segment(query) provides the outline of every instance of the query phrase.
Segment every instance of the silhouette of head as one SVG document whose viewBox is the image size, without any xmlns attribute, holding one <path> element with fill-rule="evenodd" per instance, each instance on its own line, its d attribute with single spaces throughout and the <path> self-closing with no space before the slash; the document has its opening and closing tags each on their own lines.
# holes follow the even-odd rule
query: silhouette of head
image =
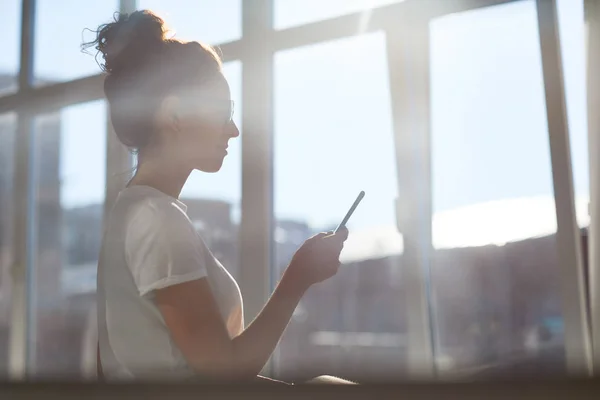
<svg viewBox="0 0 600 400">
<path fill-rule="evenodd" d="M 127 14 L 117 14 L 112 22 L 100 26 L 96 32 L 96 39 L 83 46 L 93 47 L 101 53 L 104 61 L 101 66 L 107 75 L 104 82 L 104 91 L 109 103 L 112 124 L 120 141 L 131 149 L 140 153 L 140 160 L 154 156 L 166 157 L 179 167 L 191 170 L 196 169 L 208 172 L 216 172 L 221 168 L 229 139 L 239 136 L 239 131 L 232 120 L 233 106 L 228 85 L 222 73 L 220 57 L 212 47 L 196 42 L 185 42 L 167 37 L 167 29 L 163 20 L 151 11 L 143 10 Z"/>
</svg>

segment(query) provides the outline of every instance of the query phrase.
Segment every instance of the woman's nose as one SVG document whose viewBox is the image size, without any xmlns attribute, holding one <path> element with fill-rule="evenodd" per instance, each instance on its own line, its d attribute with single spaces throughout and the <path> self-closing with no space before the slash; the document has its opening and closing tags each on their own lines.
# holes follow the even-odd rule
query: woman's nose
<svg viewBox="0 0 600 400">
<path fill-rule="evenodd" d="M 240 132 L 235 122 L 231 122 L 231 123 L 227 125 L 227 135 L 232 138 L 235 138 L 239 136 L 240 134 Z"/>
</svg>

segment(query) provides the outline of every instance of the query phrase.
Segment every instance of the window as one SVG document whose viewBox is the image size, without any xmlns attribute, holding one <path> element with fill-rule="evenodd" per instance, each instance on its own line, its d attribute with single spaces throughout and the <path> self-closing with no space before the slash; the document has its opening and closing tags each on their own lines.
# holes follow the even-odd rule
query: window
<svg viewBox="0 0 600 400">
<path fill-rule="evenodd" d="M 14 113 L 0 115 L 0 376 L 6 377 L 8 372 L 8 346 L 10 333 L 11 297 L 11 286 L 12 281 L 11 274 L 13 246 L 13 226 L 12 222 L 13 214 L 12 210 L 13 198 L 14 143 L 17 120 Z"/>
<path fill-rule="evenodd" d="M 188 206 L 188 213 L 211 250 L 234 277 L 238 276 L 239 265 L 238 254 L 238 237 L 240 218 L 241 194 L 241 141 L 238 137 L 229 142 L 228 154 L 221 170 L 216 174 L 208 174 L 197 171 L 193 172 L 182 191 L 181 197 Z M 232 98 L 234 102 L 234 120 L 239 128 L 241 124 L 241 62 L 235 61 L 224 64 L 224 74 L 229 83 Z"/>
<path fill-rule="evenodd" d="M 314 0 L 274 0 L 274 23 L 275 29 L 283 29 L 336 17 L 343 15 L 361 11 L 368 17 L 370 10 L 377 7 L 394 3 L 400 2 L 405 0 L 330 0 L 326 1 Z"/>
<path fill-rule="evenodd" d="M 29 345 L 30 361 L 35 376 L 64 375 L 78 378 L 95 369 L 95 353 L 88 350 L 95 347 L 95 339 L 91 340 L 95 334 L 95 299 L 97 259 L 101 241 L 105 181 L 106 133 L 106 106 L 103 100 L 69 107 L 58 112 L 38 116 L 34 122 L 36 207 L 36 244 L 34 256 L 32 301 L 33 317 L 33 338 Z"/>
<path fill-rule="evenodd" d="M 433 219 L 433 242 L 435 249 L 431 263 L 433 322 L 437 367 L 440 372 L 518 372 L 520 367 L 529 367 L 537 371 L 564 372 L 564 337 L 560 298 L 561 289 L 555 239 L 556 223 L 536 5 L 533 0 L 514 3 L 446 16 L 431 22 L 431 84 Z M 577 207 L 585 207 L 588 201 L 579 199 Z"/>
<path fill-rule="evenodd" d="M 204 42 L 213 45 L 234 41 L 240 39 L 242 35 L 241 15 L 242 11 L 241 0 L 138 0 L 138 9 L 151 9 L 163 17 L 176 34 L 179 39 Z"/>
<path fill-rule="evenodd" d="M 379 32 L 281 52 L 275 55 L 274 207 L 276 220 L 273 273 L 277 281 L 299 245 L 313 233 L 335 228 L 361 189 L 366 191 L 366 196 L 348 224 L 350 235 L 341 258 L 343 263 L 337 276 L 312 288 L 300 304 L 279 346 L 275 364 L 278 377 L 301 379 L 325 373 L 357 380 L 371 375 L 396 377 L 406 368 L 405 322 L 402 297 L 400 255 L 402 251 L 402 240 L 395 227 L 395 202 L 397 185 L 385 41 L 384 34 Z"/>
<path fill-rule="evenodd" d="M 567 110 L 569 126 L 571 153 L 571 157 L 574 179 L 574 194 L 581 204 L 577 211 L 577 217 L 580 226 L 587 226 L 589 222 L 588 208 L 583 204 L 589 201 L 589 164 L 587 119 L 586 56 L 584 13 L 584 0 L 557 0 L 564 80 Z"/>
<path fill-rule="evenodd" d="M 565 349 L 553 188 L 535 0 L 520 0 L 501 5 L 471 10 L 430 21 L 431 103 L 432 240 L 426 272 L 435 364 L 440 375 L 518 372 L 521 366 L 544 372 L 565 373 Z M 354 380 L 404 377 L 408 368 L 408 333 L 413 331 L 406 305 L 408 261 L 403 258 L 403 239 L 396 229 L 395 203 L 398 193 L 385 33 L 361 33 L 377 8 L 400 4 L 403 0 L 273 0 L 273 29 L 282 30 L 360 12 L 355 36 L 275 53 L 273 61 L 274 128 L 274 214 L 271 275 L 275 284 L 298 247 L 313 233 L 334 228 L 361 189 L 367 194 L 349 223 L 350 232 L 338 276 L 313 287 L 303 298 L 273 357 L 276 378 L 299 381 L 324 373 Z M 105 195 L 107 110 L 104 100 L 78 104 L 35 116 L 31 149 L 33 224 L 26 229 L 32 238 L 30 302 L 28 346 L 28 366 L 34 377 L 64 376 L 77 378 L 95 375 L 96 318 L 96 266 L 101 237 Z M 37 87 L 85 78 L 101 72 L 94 55 L 81 52 L 81 44 L 94 39 L 98 25 L 111 21 L 123 1 L 35 0 L 33 79 Z M 241 139 L 230 141 L 229 153 L 219 174 L 193 173 L 181 193 L 190 217 L 212 251 L 235 278 L 239 277 L 239 230 L 241 207 Z M 588 207 L 590 187 L 588 148 L 584 0 L 557 0 L 578 222 L 584 233 L 589 224 Z M 218 45 L 243 39 L 242 4 L 253 0 L 134 0 L 137 9 L 152 9 L 162 16 L 178 38 Z M 14 294 L 10 276 L 14 253 L 13 198 L 17 111 L 0 115 L 0 377 L 8 370 L 11 300 Z M 18 90 L 22 0 L 3 0 L 0 4 L 0 97 Z M 235 103 L 235 121 L 241 129 L 242 60 L 223 65 Z M 69 102 L 71 91 L 51 94 Z M 429 251 L 429 243 L 420 242 L 420 250 Z"/>
<path fill-rule="evenodd" d="M 0 59 L 0 95 L 16 91 L 17 87 L 17 78 L 19 67 L 20 44 L 21 14 L 21 1 L 15 0 L 5 0 L 0 3 L 0 48 L 2 48 L 3 55 Z"/>
<path fill-rule="evenodd" d="M 45 85 L 97 74 L 101 72 L 95 58 L 94 50 L 90 49 L 90 55 L 81 51 L 81 43 L 93 40 L 95 36 L 94 32 L 100 24 L 111 22 L 115 12 L 119 10 L 119 0 L 85 2 L 74 0 L 37 0 L 36 5 L 35 41 L 34 54 L 34 80 L 36 85 Z"/>
</svg>

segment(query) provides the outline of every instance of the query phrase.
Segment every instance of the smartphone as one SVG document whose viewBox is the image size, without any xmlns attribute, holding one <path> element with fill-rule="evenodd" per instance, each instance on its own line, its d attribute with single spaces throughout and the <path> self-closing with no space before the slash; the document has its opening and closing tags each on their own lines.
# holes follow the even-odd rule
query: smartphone
<svg viewBox="0 0 600 400">
<path fill-rule="evenodd" d="M 338 230 L 345 226 L 357 207 L 364 197 L 366 192 L 362 191 L 358 194 L 358 195 L 354 202 L 339 225 L 337 227 L 334 232 L 334 234 L 338 232 Z"/>
</svg>

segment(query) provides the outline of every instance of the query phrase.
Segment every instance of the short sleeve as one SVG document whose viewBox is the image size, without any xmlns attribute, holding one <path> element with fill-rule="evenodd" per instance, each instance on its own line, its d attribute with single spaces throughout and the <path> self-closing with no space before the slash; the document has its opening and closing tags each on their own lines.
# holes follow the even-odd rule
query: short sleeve
<svg viewBox="0 0 600 400">
<path fill-rule="evenodd" d="M 125 236 L 125 249 L 127 264 L 132 274 L 140 295 L 143 296 L 155 290 L 197 279 L 207 276 L 205 261 L 205 252 L 202 247 L 200 239 L 185 212 L 172 202 L 161 199 L 150 199 L 143 202 L 132 211 L 131 216 L 127 222 L 127 230 Z"/>
</svg>

